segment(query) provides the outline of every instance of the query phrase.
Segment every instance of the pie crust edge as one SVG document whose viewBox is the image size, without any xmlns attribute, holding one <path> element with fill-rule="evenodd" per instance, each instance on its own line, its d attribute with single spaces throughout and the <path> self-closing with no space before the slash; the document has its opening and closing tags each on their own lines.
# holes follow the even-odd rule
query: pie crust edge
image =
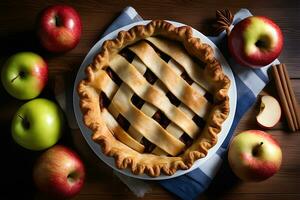
<svg viewBox="0 0 300 200">
<path fill-rule="evenodd" d="M 199 38 L 193 37 L 192 28 L 188 26 L 178 27 L 178 28 L 167 22 L 162 20 L 152 20 L 149 24 L 136 26 L 127 31 L 120 31 L 116 39 L 105 41 L 100 52 L 94 58 L 93 63 L 86 68 L 86 79 L 80 81 L 77 88 L 80 99 L 80 107 L 83 114 L 84 124 L 92 130 L 92 139 L 100 145 L 104 154 L 115 158 L 117 168 L 121 169 L 130 168 L 133 174 L 141 174 L 145 173 L 151 176 L 159 176 L 162 172 L 167 175 L 172 175 L 179 169 L 185 170 L 191 167 L 195 161 L 206 156 L 209 149 L 217 143 L 218 137 L 222 124 L 228 116 L 229 112 L 229 103 L 228 90 L 230 86 L 230 80 L 223 72 L 218 60 L 214 56 L 212 48 L 207 44 L 201 42 Z M 206 124 L 201 133 L 193 142 L 193 144 L 182 154 L 176 157 L 158 156 L 151 154 L 142 154 L 137 152 L 121 142 L 114 137 L 102 119 L 99 99 L 100 90 L 97 84 L 98 70 L 103 68 L 109 66 L 109 60 L 123 48 L 145 38 L 156 35 L 159 35 L 182 43 L 189 54 L 196 57 L 207 65 L 205 72 L 209 80 L 216 86 L 214 94 L 214 106 L 207 119 Z"/>
</svg>

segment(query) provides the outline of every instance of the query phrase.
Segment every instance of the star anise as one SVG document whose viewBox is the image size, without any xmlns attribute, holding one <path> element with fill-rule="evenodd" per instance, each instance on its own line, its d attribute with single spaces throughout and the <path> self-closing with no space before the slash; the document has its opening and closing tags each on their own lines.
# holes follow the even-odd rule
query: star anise
<svg viewBox="0 0 300 200">
<path fill-rule="evenodd" d="M 215 30 L 214 34 L 217 35 L 226 30 L 226 31 L 228 34 L 230 30 L 229 28 L 233 21 L 233 16 L 231 12 L 227 9 L 223 9 L 225 10 L 217 10 L 216 13 L 216 18 L 217 18 L 215 26 Z"/>
</svg>

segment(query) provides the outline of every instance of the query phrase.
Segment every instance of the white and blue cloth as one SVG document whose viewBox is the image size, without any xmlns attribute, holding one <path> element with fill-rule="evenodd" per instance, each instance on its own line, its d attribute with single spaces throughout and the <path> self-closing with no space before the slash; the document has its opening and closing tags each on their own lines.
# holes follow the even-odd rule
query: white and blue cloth
<svg viewBox="0 0 300 200">
<path fill-rule="evenodd" d="M 215 176 L 222 163 L 223 159 L 226 158 L 226 154 L 229 143 L 233 135 L 235 129 L 239 121 L 243 115 L 253 104 L 256 100 L 256 98 L 259 93 L 269 81 L 267 70 L 269 66 L 259 69 L 253 69 L 241 66 L 232 59 L 228 53 L 227 48 L 227 38 L 224 30 L 218 37 L 209 37 L 209 39 L 217 45 L 227 60 L 234 74 L 237 90 L 237 105 L 233 123 L 227 137 L 217 152 L 203 165 L 189 173 L 175 178 L 161 181 L 159 181 L 159 184 L 172 193 L 184 200 L 196 199 L 200 194 L 206 190 Z M 120 15 L 106 30 L 102 37 L 119 28 L 127 25 L 131 23 L 143 20 L 141 16 L 131 7 L 126 7 Z M 145 181 L 140 180 L 125 176 L 117 172 L 114 173 L 138 196 L 143 196 L 143 194 L 151 189 L 150 185 Z M 234 15 L 233 25 L 245 18 L 252 15 L 247 9 L 242 9 Z M 274 63 L 280 63 L 277 59 Z"/>
</svg>

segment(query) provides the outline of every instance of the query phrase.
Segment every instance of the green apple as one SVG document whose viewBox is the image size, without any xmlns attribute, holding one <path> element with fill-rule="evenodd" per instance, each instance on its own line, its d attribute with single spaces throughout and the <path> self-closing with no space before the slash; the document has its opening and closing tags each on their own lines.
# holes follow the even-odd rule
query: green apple
<svg viewBox="0 0 300 200">
<path fill-rule="evenodd" d="M 53 102 L 49 100 L 45 99 L 39 98 L 30 101 L 21 106 L 14 116 L 12 123 L 12 135 L 14 140 L 20 145 L 25 148 L 32 150 L 42 150 L 50 147 L 58 141 L 61 136 L 64 122 L 63 118 L 63 114 L 60 108 Z"/>
<path fill-rule="evenodd" d="M 265 132 L 258 130 L 250 130 L 240 133 L 234 137 L 230 145 L 228 155 L 228 160 L 232 170 L 238 177 L 245 181 L 261 181 L 266 179 L 270 177 L 276 173 L 280 168 L 282 160 L 282 152 L 280 147 L 278 143 L 272 136 Z"/>
<path fill-rule="evenodd" d="M 20 52 L 10 57 L 6 62 L 3 67 L 1 75 L 2 82 L 4 87 L 8 93 L 16 98 L 25 100 L 34 98 L 39 95 L 46 84 L 48 79 L 48 67 L 46 63 L 43 58 L 36 54 L 31 52 Z"/>
</svg>

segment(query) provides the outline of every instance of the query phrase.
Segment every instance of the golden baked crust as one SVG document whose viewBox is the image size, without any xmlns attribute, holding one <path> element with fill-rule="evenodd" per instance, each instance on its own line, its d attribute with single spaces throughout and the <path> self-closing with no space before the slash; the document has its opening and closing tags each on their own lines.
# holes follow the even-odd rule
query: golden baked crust
<svg viewBox="0 0 300 200">
<path fill-rule="evenodd" d="M 172 175 L 179 169 L 184 170 L 190 168 L 197 159 L 205 157 L 209 149 L 216 144 L 218 138 L 217 134 L 221 131 L 222 124 L 229 114 L 229 99 L 227 93 L 231 82 L 223 72 L 218 60 L 214 56 L 213 50 L 208 44 L 202 43 L 199 39 L 192 36 L 192 29 L 186 26 L 177 28 L 165 21 L 159 20 L 155 20 L 146 25 L 139 25 L 134 27 L 127 31 L 120 31 L 116 39 L 105 41 L 100 52 L 94 59 L 93 63 L 86 68 L 86 72 L 87 78 L 81 81 L 78 86 L 78 92 L 80 99 L 80 105 L 84 118 L 85 125 L 93 131 L 92 139 L 101 145 L 103 153 L 109 156 L 113 156 L 116 162 L 116 166 L 121 169 L 128 168 L 135 174 L 147 174 L 151 176 L 159 176 L 162 172 L 167 175 Z M 149 153 L 139 153 L 143 150 L 141 146 L 134 141 L 120 130 L 114 130 L 119 134 L 113 135 L 106 122 L 110 117 L 106 109 L 100 108 L 100 100 L 99 95 L 108 82 L 103 81 L 108 77 L 101 70 L 111 65 L 110 61 L 114 60 L 114 66 L 118 67 L 118 63 L 123 62 L 121 57 L 116 62 L 117 55 L 122 49 L 139 41 L 137 47 L 130 47 L 132 51 L 139 50 L 134 48 L 147 48 L 147 43 L 140 40 L 148 40 L 154 42 L 159 42 L 159 40 L 151 39 L 154 35 L 181 42 L 189 55 L 198 59 L 205 64 L 202 74 L 208 83 L 209 90 L 213 93 L 214 101 L 210 112 L 206 117 L 206 123 L 204 127 L 194 140 L 192 145 L 181 154 L 176 156 L 156 155 Z M 189 104 L 197 110 L 200 100 L 191 102 L 188 98 L 185 103 Z M 181 147 L 180 143 L 174 141 L 176 148 L 170 150 L 170 154 L 176 154 Z M 126 140 L 130 142 L 130 147 L 122 143 L 121 140 Z M 122 87 L 124 95 L 129 91 Z"/>
</svg>

